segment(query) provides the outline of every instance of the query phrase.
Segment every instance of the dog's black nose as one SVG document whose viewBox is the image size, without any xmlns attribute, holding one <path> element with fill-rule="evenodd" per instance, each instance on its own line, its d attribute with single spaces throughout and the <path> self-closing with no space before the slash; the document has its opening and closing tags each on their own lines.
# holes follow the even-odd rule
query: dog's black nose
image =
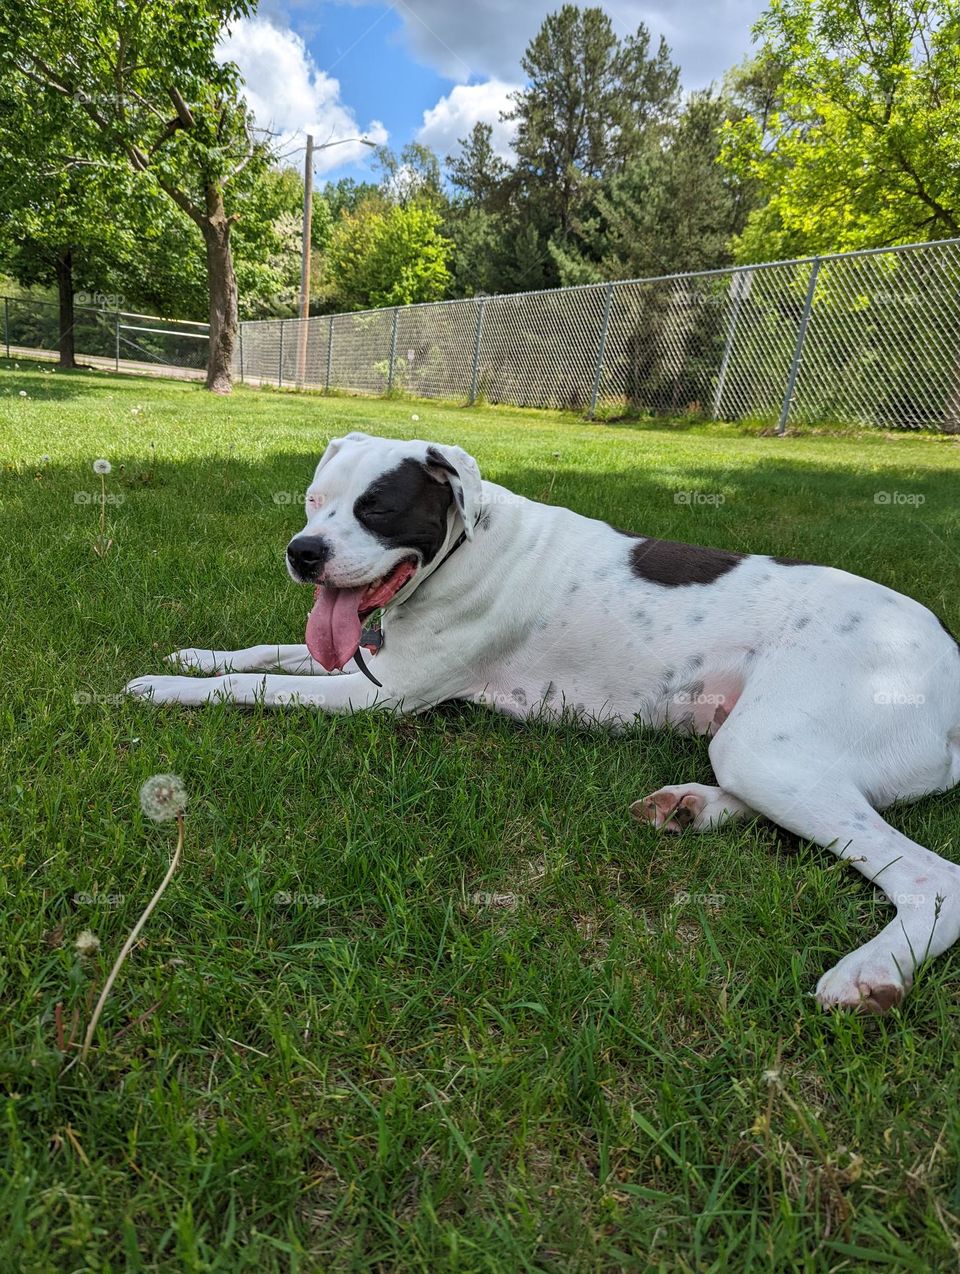
<svg viewBox="0 0 960 1274">
<path fill-rule="evenodd" d="M 312 536 L 300 535 L 293 538 L 289 543 L 286 550 L 288 559 L 293 570 L 304 580 L 316 581 L 330 556 L 330 546 L 322 536 Z"/>
</svg>

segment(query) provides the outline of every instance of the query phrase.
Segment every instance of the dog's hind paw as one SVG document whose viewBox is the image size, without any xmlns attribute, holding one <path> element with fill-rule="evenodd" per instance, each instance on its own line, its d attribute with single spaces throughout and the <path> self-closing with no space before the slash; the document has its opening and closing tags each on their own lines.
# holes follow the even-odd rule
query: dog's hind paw
<svg viewBox="0 0 960 1274">
<path fill-rule="evenodd" d="M 823 1009 L 839 1008 L 864 1014 L 877 1015 L 885 1014 L 902 1001 L 909 987 L 893 959 L 864 958 L 854 951 L 820 978 L 815 994 L 817 1001 Z"/>
</svg>

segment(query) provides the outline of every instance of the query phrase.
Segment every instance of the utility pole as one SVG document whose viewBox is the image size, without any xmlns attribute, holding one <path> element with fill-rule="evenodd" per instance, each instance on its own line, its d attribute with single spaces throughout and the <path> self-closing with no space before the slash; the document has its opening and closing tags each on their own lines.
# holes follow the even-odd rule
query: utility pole
<svg viewBox="0 0 960 1274">
<path fill-rule="evenodd" d="M 298 384 L 303 385 L 306 378 L 306 368 L 308 325 L 310 290 L 313 177 L 314 137 L 308 134 L 306 138 L 306 152 L 304 174 L 304 188 L 301 279 L 300 292 L 298 358 Z"/>
</svg>

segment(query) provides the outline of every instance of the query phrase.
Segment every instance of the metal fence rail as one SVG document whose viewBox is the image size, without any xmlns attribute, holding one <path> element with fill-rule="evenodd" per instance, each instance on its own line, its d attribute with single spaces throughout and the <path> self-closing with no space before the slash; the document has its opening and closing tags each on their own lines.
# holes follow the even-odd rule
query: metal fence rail
<svg viewBox="0 0 960 1274">
<path fill-rule="evenodd" d="M 586 412 L 689 415 L 775 424 L 855 423 L 886 427 L 960 430 L 960 239 L 647 279 L 298 319 L 243 322 L 235 370 L 243 380 L 383 395 L 392 391 L 420 397 L 571 409 Z"/>
<path fill-rule="evenodd" d="M 77 304 L 74 308 L 73 340 L 77 358 L 111 359 L 118 371 L 123 362 L 160 368 L 202 369 L 207 365 L 208 324 Z M 2 350 L 9 358 L 13 352 L 54 352 L 58 349 L 59 313 L 57 304 L 35 298 L 1 297 L 3 327 Z"/>
</svg>

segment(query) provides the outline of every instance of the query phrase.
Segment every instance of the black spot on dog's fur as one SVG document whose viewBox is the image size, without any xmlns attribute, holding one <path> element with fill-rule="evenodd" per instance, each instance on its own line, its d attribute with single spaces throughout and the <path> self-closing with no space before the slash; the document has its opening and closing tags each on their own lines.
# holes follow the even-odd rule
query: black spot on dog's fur
<svg viewBox="0 0 960 1274">
<path fill-rule="evenodd" d="M 846 634 L 851 632 L 862 622 L 863 616 L 855 612 L 847 615 L 844 622 L 836 627 L 836 631 L 842 634 Z"/>
<path fill-rule="evenodd" d="M 679 542 L 650 538 L 639 541 L 630 551 L 630 567 L 635 576 L 666 587 L 711 584 L 737 566 L 745 556 L 732 551 L 694 546 Z"/>
<path fill-rule="evenodd" d="M 394 469 L 382 475 L 355 502 L 353 512 L 358 522 L 388 548 L 416 550 L 425 565 L 433 560 L 443 543 L 447 533 L 447 515 L 453 497 L 449 485 L 433 477 L 422 463 L 412 459 L 405 459 Z"/>
</svg>

